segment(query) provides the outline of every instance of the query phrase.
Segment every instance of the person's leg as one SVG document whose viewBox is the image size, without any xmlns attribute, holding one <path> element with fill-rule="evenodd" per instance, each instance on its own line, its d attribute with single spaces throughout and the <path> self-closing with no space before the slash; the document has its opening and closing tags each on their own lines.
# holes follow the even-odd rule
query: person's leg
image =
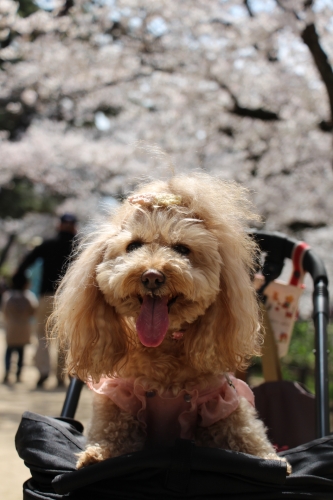
<svg viewBox="0 0 333 500">
<path fill-rule="evenodd" d="M 10 365 L 12 353 L 12 347 L 8 346 L 7 346 L 5 354 L 5 373 L 3 381 L 3 383 L 7 383 L 10 369 Z"/>
<path fill-rule="evenodd" d="M 16 349 L 18 355 L 17 366 L 17 381 L 20 381 L 22 368 L 23 366 L 24 348 L 24 346 L 17 346 Z"/>
<path fill-rule="evenodd" d="M 40 377 L 37 383 L 37 387 L 41 387 L 50 374 L 50 356 L 46 336 L 46 331 L 45 329 L 47 320 L 52 310 L 53 302 L 53 296 L 46 295 L 40 297 L 39 305 L 37 313 L 37 328 L 38 346 L 35 357 L 35 364 L 39 372 Z"/>
</svg>

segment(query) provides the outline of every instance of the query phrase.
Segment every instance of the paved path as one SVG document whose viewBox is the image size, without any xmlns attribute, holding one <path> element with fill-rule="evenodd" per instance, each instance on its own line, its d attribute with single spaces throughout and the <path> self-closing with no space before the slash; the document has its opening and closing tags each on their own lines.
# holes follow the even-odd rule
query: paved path
<svg viewBox="0 0 333 500">
<path fill-rule="evenodd" d="M 49 416 L 58 416 L 61 410 L 65 395 L 65 389 L 55 388 L 56 379 L 53 374 L 45 389 L 36 390 L 35 385 L 39 375 L 33 363 L 34 346 L 28 346 L 26 351 L 25 366 L 22 372 L 22 383 L 15 384 L 13 379 L 9 385 L 0 384 L 0 500 L 23 500 L 22 485 L 24 481 L 30 477 L 30 472 L 18 455 L 15 448 L 14 439 L 23 412 L 27 410 Z M 90 391 L 84 388 L 81 396 L 76 418 L 86 426 L 89 419 L 91 398 Z M 4 368 L 4 357 L 5 343 L 4 332 L 0 328 L 0 380 L 3 380 Z"/>
</svg>

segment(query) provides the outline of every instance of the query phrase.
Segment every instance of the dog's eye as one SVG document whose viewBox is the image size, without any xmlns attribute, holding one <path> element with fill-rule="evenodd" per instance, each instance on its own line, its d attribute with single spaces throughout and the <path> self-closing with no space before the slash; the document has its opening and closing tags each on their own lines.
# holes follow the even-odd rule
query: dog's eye
<svg viewBox="0 0 333 500">
<path fill-rule="evenodd" d="M 135 241 L 131 243 L 126 247 L 126 252 L 128 253 L 138 249 L 139 248 L 143 246 L 143 243 L 139 241 Z"/>
<path fill-rule="evenodd" d="M 173 250 L 182 255 L 188 255 L 190 253 L 190 249 L 186 246 L 181 244 L 177 244 L 177 245 L 172 246 Z"/>
</svg>

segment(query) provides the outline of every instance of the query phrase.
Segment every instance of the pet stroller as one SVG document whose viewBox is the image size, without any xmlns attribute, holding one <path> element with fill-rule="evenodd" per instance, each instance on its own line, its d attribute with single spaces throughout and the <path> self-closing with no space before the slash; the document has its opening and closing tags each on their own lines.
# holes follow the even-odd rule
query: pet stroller
<svg viewBox="0 0 333 500">
<path fill-rule="evenodd" d="M 315 329 L 316 387 L 315 405 L 316 413 L 315 439 L 288 450 L 282 451 L 280 455 L 286 457 L 293 469 L 292 475 L 286 477 L 286 464 L 279 461 L 265 460 L 242 453 L 227 450 L 196 447 L 192 441 L 178 439 L 173 447 L 149 449 L 109 459 L 79 470 L 75 470 L 76 454 L 84 449 L 85 441 L 82 425 L 74 419 L 83 383 L 75 378 L 71 380 L 60 417 L 56 418 L 47 417 L 29 412 L 24 413 L 16 437 L 16 447 L 19 455 L 31 472 L 31 478 L 23 484 L 23 500 L 36 500 L 86 500 L 96 498 L 103 500 L 190 499 L 194 500 L 241 499 L 251 500 L 304 499 L 328 500 L 333 498 L 333 435 L 330 435 L 329 413 L 327 343 L 328 303 L 328 280 L 325 267 L 321 260 L 311 249 L 303 247 L 302 267 L 313 278 L 313 317 Z M 279 233 L 252 231 L 266 257 L 262 269 L 264 280 L 258 293 L 263 295 L 266 287 L 280 275 L 285 259 L 290 259 L 300 243 Z M 296 269 L 294 274 L 297 279 L 302 269 Z M 307 420 L 307 414 L 301 420 Z"/>
</svg>

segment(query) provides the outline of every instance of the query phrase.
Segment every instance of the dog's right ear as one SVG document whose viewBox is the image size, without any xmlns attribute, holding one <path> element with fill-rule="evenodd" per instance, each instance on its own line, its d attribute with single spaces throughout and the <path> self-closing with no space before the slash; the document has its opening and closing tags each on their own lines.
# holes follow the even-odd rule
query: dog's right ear
<svg viewBox="0 0 333 500">
<path fill-rule="evenodd" d="M 49 321 L 50 336 L 58 336 L 60 345 L 67 353 L 67 365 L 68 373 L 84 380 L 90 377 L 97 382 L 102 375 L 110 375 L 115 372 L 120 361 L 125 362 L 129 335 L 127 323 L 116 312 L 114 308 L 106 303 L 96 281 L 96 268 L 102 260 L 106 247 L 105 241 L 101 239 L 86 247 L 70 267 L 62 281 L 55 296 L 54 309 Z"/>
</svg>

